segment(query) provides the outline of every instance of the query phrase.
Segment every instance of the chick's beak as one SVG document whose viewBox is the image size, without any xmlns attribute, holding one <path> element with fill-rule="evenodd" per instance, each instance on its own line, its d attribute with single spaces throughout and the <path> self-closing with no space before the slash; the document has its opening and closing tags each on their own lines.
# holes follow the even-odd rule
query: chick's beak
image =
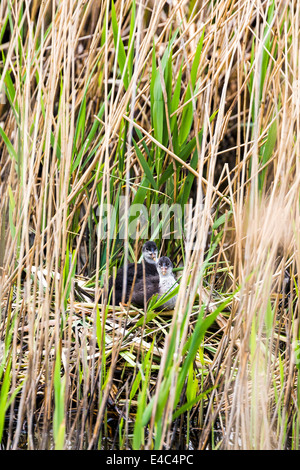
<svg viewBox="0 0 300 470">
<path fill-rule="evenodd" d="M 161 268 L 162 274 L 165 275 L 166 275 L 167 270 L 167 266 L 166 268 L 165 266 Z"/>
<path fill-rule="evenodd" d="M 154 261 L 156 261 L 157 257 L 156 259 L 156 254 L 157 253 L 153 252 L 152 251 L 151 256 Z"/>
</svg>

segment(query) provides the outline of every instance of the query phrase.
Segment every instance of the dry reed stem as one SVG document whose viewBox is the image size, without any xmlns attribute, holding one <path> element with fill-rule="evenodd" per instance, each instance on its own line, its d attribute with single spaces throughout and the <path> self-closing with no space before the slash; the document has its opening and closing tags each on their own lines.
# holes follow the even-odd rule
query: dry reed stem
<svg viewBox="0 0 300 470">
<path fill-rule="evenodd" d="M 135 30 L 133 74 L 126 90 L 118 69 L 119 42 L 115 48 L 110 18 L 110 2 L 46 2 L 41 5 L 27 1 L 15 1 L 11 14 L 13 28 L 8 41 L 0 46 L 6 61 L 1 63 L 0 91 L 9 71 L 13 81 L 15 96 L 12 105 L 0 105 L 1 125 L 19 159 L 11 157 L 4 141 L 0 141 L 1 160 L 0 219 L 1 234 L 0 253 L 0 323 L 2 344 L 12 324 L 12 390 L 22 384 L 17 402 L 17 424 L 14 430 L 13 411 L 9 417 L 7 447 L 17 448 L 24 422 L 28 425 L 28 448 L 35 448 L 33 429 L 35 420 L 44 426 L 42 446 L 47 447 L 47 433 L 53 413 L 53 375 L 55 351 L 63 350 L 62 375 L 67 376 L 65 404 L 70 435 L 81 449 L 85 444 L 84 430 L 89 448 L 95 448 L 109 406 L 113 387 L 118 382 L 121 368 L 128 388 L 130 371 L 125 358 L 137 358 L 137 368 L 156 334 L 160 339 L 156 352 L 159 369 L 154 371 L 155 387 L 147 392 L 155 399 L 145 447 L 152 447 L 156 432 L 156 414 L 171 337 L 175 333 L 175 349 L 170 391 L 163 416 L 161 446 L 171 447 L 173 405 L 185 345 L 199 311 L 196 296 L 212 311 L 216 305 L 212 286 L 207 291 L 199 275 L 205 259 L 205 243 L 219 205 L 223 213 L 230 211 L 232 219 L 227 220 L 214 260 L 218 276 L 210 278 L 217 283 L 224 268 L 226 286 L 219 292 L 220 298 L 240 288 L 230 304 L 231 311 L 218 316 L 216 331 L 207 337 L 204 348 L 205 376 L 201 386 L 201 373 L 197 375 L 201 392 L 215 386 L 205 402 L 206 414 L 197 421 L 201 426 L 195 447 L 207 448 L 213 426 L 219 422 L 224 434 L 219 445 L 223 448 L 283 448 L 288 447 L 284 421 L 300 423 L 296 392 L 298 375 L 292 346 L 299 338 L 298 299 L 290 297 L 288 309 L 280 307 L 280 294 L 286 266 L 290 266 L 292 282 L 300 267 L 299 184 L 300 125 L 299 110 L 299 3 L 275 0 L 273 17 L 268 24 L 268 10 L 273 2 L 253 1 L 195 2 L 193 15 L 188 15 L 189 1 L 168 3 L 168 14 L 163 1 L 137 3 Z M 101 296 L 99 285 L 103 275 L 105 289 L 110 271 L 102 271 L 103 246 L 108 246 L 114 254 L 114 241 L 99 238 L 89 247 L 85 239 L 95 207 L 103 214 L 105 201 L 113 201 L 120 184 L 127 198 L 126 214 L 144 174 L 131 141 L 136 128 L 146 137 L 136 144 L 147 160 L 143 144 L 160 148 L 181 171 L 196 176 L 193 213 L 188 216 L 187 236 L 195 242 L 193 248 L 183 240 L 185 262 L 176 307 L 173 316 L 158 317 L 135 331 L 140 312 L 134 309 L 108 309 L 105 302 L 98 305 L 78 302 L 74 269 L 83 248 L 88 255 L 85 264 L 95 267 L 95 297 Z M 154 137 L 150 113 L 150 83 L 153 42 L 158 64 L 167 46 L 171 27 L 179 31 L 173 46 L 173 73 L 176 80 L 183 60 L 182 91 L 177 108 L 169 117 L 180 116 L 192 104 L 194 120 L 191 136 L 197 135 L 198 170 L 175 153 L 172 142 L 166 147 Z M 95 150 L 94 157 L 83 166 L 88 152 L 82 154 L 80 165 L 71 174 L 77 118 L 89 77 L 91 81 L 86 94 L 87 109 L 86 138 L 103 102 L 105 111 L 89 151 Z M 205 31 L 198 71 L 199 87 L 193 96 L 184 103 L 196 48 L 204 27 Z M 119 36 L 127 45 L 131 0 L 115 1 Z M 128 122 L 124 166 L 120 171 L 114 157 L 124 122 Z M 276 127 L 276 145 L 268 161 L 262 163 L 261 152 L 275 123 Z M 73 258 L 65 275 L 70 234 L 77 222 L 78 231 L 73 239 Z M 218 174 L 218 163 L 224 156 L 224 145 L 233 157 Z M 0 2 L 0 29 L 7 14 L 8 2 Z M 129 390 L 123 387 L 118 405 L 128 403 Z M 269 60 L 261 88 L 261 64 L 266 56 Z M 234 145 L 224 144 L 226 137 L 237 129 Z M 125 264 L 131 255 L 127 236 L 124 243 Z M 105 252 L 105 266 L 109 268 L 112 253 Z M 259 184 L 265 169 L 267 174 L 262 191 Z M 76 419 L 71 423 L 72 406 L 77 406 Z M 177 180 L 173 174 L 178 195 L 183 179 Z M 214 358 L 206 347 L 211 342 L 215 348 Z M 266 47 L 268 33 L 274 42 L 271 48 Z M 128 429 L 131 409 L 124 412 Z M 105 43 L 100 39 L 106 18 Z M 211 123 L 210 116 L 217 108 L 219 113 Z M 200 128 L 204 133 L 200 144 L 198 137 Z M 163 187 L 156 192 L 160 196 L 167 190 Z M 44 38 L 49 22 L 53 27 Z M 109 212 L 108 227 L 112 226 L 112 216 Z M 31 247 L 30 233 L 36 234 Z M 106 371 L 106 388 L 102 388 Z"/>
</svg>

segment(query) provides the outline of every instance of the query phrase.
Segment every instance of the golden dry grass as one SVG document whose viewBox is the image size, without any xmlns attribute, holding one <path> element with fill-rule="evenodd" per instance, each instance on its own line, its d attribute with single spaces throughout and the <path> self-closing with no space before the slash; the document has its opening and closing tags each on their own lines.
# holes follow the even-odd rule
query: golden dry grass
<svg viewBox="0 0 300 470">
<path fill-rule="evenodd" d="M 152 448 L 299 449 L 299 325 L 298 314 L 300 141 L 299 4 L 292 0 L 241 0 L 164 2 L 159 0 L 135 3 L 131 0 L 115 0 L 116 23 L 111 2 L 94 1 L 0 2 L 1 91 L 0 188 L 0 298 L 1 312 L 0 425 L 3 447 L 16 449 L 21 443 L 23 425 L 26 429 L 26 448 Z M 139 257 L 143 239 L 133 240 L 128 236 L 130 204 L 143 202 L 149 210 L 153 204 L 184 202 L 193 201 L 183 239 L 155 237 L 163 254 L 171 256 L 182 277 L 175 312 L 166 315 L 129 308 L 107 306 L 105 295 L 108 277 L 116 266 Z M 126 197 L 123 222 L 116 225 L 114 237 L 100 238 L 101 218 L 108 202 L 119 211 L 121 195 Z M 188 364 L 202 305 L 208 319 L 224 301 L 226 305 L 206 331 Z M 171 102 L 178 83 L 180 93 L 178 101 Z M 176 411 L 186 403 L 190 404 L 177 418 Z M 109 230 L 114 226 L 110 210 L 107 220 Z M 125 240 L 118 240 L 119 230 L 125 229 Z M 49 443 L 49 430 L 54 432 L 54 444 Z"/>
</svg>

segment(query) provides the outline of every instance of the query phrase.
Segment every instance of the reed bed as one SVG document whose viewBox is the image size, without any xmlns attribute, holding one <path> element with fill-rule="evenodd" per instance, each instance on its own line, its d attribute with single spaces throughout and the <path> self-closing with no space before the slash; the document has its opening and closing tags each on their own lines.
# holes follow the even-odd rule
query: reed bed
<svg viewBox="0 0 300 470">
<path fill-rule="evenodd" d="M 96 1 L 2 0 L 0 6 L 0 166 L 0 441 L 3 449 L 55 449 L 299 449 L 300 359 L 299 316 L 298 312 L 300 140 L 299 2 L 292 0 L 151 1 L 119 0 Z M 149 238 L 155 240 L 161 254 L 171 257 L 180 283 L 175 310 L 158 311 L 156 298 L 144 310 L 128 305 L 110 305 L 108 278 L 122 265 L 140 260 L 142 244 Z M 174 206 L 181 215 L 181 233 L 176 225 Z M 154 217 L 153 207 L 161 210 L 159 219 Z"/>
</svg>

